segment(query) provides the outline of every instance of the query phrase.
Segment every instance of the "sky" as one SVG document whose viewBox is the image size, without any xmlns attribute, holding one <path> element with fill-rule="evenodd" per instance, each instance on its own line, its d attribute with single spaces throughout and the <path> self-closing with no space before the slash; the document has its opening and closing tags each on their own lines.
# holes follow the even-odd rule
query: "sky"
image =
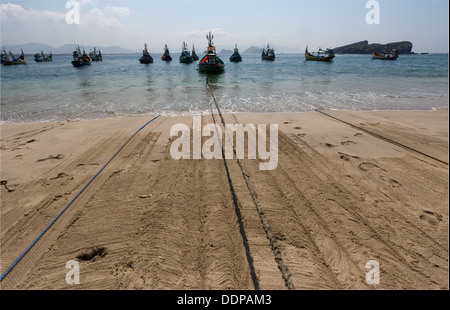
<svg viewBox="0 0 450 310">
<path fill-rule="evenodd" d="M 206 49 L 207 43 L 205 36 L 209 31 L 213 32 L 215 45 L 218 51 L 224 48 L 232 49 L 236 43 L 240 49 L 252 46 L 262 47 L 270 43 L 279 51 L 302 53 L 308 44 L 309 50 L 332 48 L 364 40 L 374 43 L 386 43 L 400 41 L 412 41 L 414 52 L 448 52 L 449 20 L 449 0 L 371 0 L 379 5 L 379 24 L 367 23 L 367 14 L 372 18 L 375 6 L 366 6 L 370 0 L 183 0 L 129 0 L 125 1 L 87 0 L 51 0 L 5 1 L 1 0 L 1 45 L 18 45 L 32 42 L 47 44 L 55 47 L 76 43 L 88 46 L 120 46 L 139 53 L 147 42 L 150 52 L 162 52 L 165 43 L 174 52 L 180 50 L 184 40 L 190 47 L 193 43 L 199 51 Z M 75 15 L 69 14 L 79 6 L 79 23 L 73 23 Z M 70 15 L 69 24 L 66 15 Z"/>
</svg>

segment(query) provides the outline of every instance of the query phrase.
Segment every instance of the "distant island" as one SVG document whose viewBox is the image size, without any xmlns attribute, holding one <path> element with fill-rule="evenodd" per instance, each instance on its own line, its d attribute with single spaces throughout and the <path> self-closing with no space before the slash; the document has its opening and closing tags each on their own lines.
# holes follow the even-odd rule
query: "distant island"
<svg viewBox="0 0 450 310">
<path fill-rule="evenodd" d="M 392 49 L 397 49 L 398 54 L 411 54 L 412 47 L 412 43 L 408 41 L 395 42 L 383 44 L 374 43 L 370 44 L 367 40 L 362 41 L 343 46 L 334 48 L 333 50 L 335 54 L 372 54 L 372 52 L 380 53 L 384 52 L 385 46 L 387 46 Z"/>
<path fill-rule="evenodd" d="M 220 54 L 230 54 L 230 55 L 234 53 L 232 52 L 234 51 L 226 49 L 222 49 L 219 53 Z"/>
<path fill-rule="evenodd" d="M 255 47 L 253 46 L 251 47 L 250 47 L 243 52 L 243 54 L 259 54 L 261 53 L 263 49 L 259 47 Z"/>
</svg>

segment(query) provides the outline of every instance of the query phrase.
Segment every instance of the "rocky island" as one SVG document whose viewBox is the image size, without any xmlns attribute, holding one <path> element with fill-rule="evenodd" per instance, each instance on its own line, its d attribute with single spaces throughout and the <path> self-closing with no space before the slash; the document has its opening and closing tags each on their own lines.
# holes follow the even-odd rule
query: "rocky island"
<svg viewBox="0 0 450 310">
<path fill-rule="evenodd" d="M 392 49 L 397 49 L 399 54 L 411 54 L 412 47 L 412 43 L 408 41 L 395 42 L 383 44 L 375 43 L 370 44 L 367 40 L 362 41 L 343 46 L 334 48 L 333 50 L 335 54 L 372 54 L 372 52 L 380 53 L 384 52 L 385 46 L 387 46 Z"/>
</svg>

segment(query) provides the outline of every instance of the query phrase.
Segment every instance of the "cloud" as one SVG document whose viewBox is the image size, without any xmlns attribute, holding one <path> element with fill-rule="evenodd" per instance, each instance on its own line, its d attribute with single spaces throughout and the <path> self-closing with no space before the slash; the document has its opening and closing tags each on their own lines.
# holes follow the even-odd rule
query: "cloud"
<svg viewBox="0 0 450 310">
<path fill-rule="evenodd" d="M 211 28 L 213 29 L 201 30 L 191 30 L 183 32 L 183 36 L 186 37 L 197 38 L 201 38 L 205 37 L 210 31 L 214 36 L 214 38 L 229 38 L 233 36 L 228 32 L 221 28 Z"/>
<path fill-rule="evenodd" d="M 26 10 L 19 5 L 9 3 L 5 4 L 1 4 L 0 9 L 1 14 L 2 22 L 13 21 L 31 21 L 42 22 L 46 21 L 57 22 L 61 22 L 65 20 L 65 13 L 56 12 L 48 11 L 49 10 L 40 11 L 33 9 Z"/>
<path fill-rule="evenodd" d="M 132 11 L 128 8 L 124 7 L 116 7 L 110 6 L 108 5 L 105 9 L 106 12 L 120 16 L 129 16 L 131 12 Z"/>
</svg>

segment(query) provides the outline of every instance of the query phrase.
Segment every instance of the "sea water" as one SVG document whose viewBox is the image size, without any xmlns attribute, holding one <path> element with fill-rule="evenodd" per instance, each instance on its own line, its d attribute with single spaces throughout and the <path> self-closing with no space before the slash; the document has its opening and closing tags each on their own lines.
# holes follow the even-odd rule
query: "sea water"
<svg viewBox="0 0 450 310">
<path fill-rule="evenodd" d="M 211 113 L 212 96 L 205 84 L 208 81 L 222 112 L 299 112 L 317 109 L 372 110 L 426 110 L 448 106 L 448 54 L 402 55 L 395 61 L 372 60 L 371 55 L 337 55 L 332 62 L 305 61 L 303 54 L 278 54 L 275 61 L 262 61 L 259 55 L 242 55 L 243 61 L 239 63 L 228 62 L 229 55 L 220 55 L 225 63 L 225 72 L 215 75 L 206 75 L 197 71 L 196 62 L 189 64 L 178 63 L 178 53 L 172 53 L 173 61 L 165 62 L 160 59 L 161 54 L 152 54 L 154 64 L 139 64 L 139 54 L 116 55 L 103 55 L 103 62 L 94 62 L 89 66 L 76 68 L 71 65 L 72 56 L 54 55 L 52 62 L 36 63 L 30 55 L 26 65 L 1 66 L 1 123 L 12 123 L 107 118 L 116 117 L 160 114 L 165 115 L 189 115 Z"/>
</svg>

